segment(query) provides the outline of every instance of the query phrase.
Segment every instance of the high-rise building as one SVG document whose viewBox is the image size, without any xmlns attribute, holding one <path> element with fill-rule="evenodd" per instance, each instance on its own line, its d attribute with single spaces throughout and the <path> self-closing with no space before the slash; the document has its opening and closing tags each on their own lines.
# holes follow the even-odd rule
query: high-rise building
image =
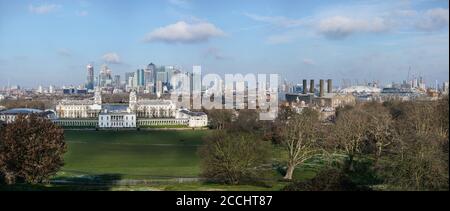
<svg viewBox="0 0 450 211">
<path fill-rule="evenodd" d="M 114 78 L 114 86 L 116 87 L 120 87 L 121 85 L 120 75 L 115 75 Z"/>
<path fill-rule="evenodd" d="M 99 75 L 99 87 L 106 87 L 111 86 L 113 81 L 112 78 L 111 74 L 112 72 L 107 65 L 103 65 L 102 68 L 102 69 Z"/>
<path fill-rule="evenodd" d="M 137 82 L 137 84 L 135 85 L 143 87 L 144 85 L 145 87 L 145 80 L 144 69 L 139 69 L 136 71 L 136 75 L 134 75 L 138 78 L 136 78 Z"/>
<path fill-rule="evenodd" d="M 148 76 L 147 78 L 146 76 L 146 83 L 155 83 L 156 79 L 155 81 L 156 75 L 156 69 L 157 69 L 155 64 L 151 63 L 147 66 L 147 67 L 145 71 Z"/>
<path fill-rule="evenodd" d="M 193 91 L 197 91 L 201 92 L 202 90 L 202 70 L 201 66 L 197 65 L 198 66 L 193 66 L 192 87 Z"/>
<path fill-rule="evenodd" d="M 134 76 L 134 72 L 128 72 L 126 73 L 125 74 L 125 78 L 124 79 L 127 85 L 131 85 L 128 83 L 130 81 L 128 80 Z"/>
<path fill-rule="evenodd" d="M 94 68 L 92 64 L 88 64 L 87 67 L 87 79 L 86 88 L 89 90 L 93 90 L 94 88 Z"/>
</svg>

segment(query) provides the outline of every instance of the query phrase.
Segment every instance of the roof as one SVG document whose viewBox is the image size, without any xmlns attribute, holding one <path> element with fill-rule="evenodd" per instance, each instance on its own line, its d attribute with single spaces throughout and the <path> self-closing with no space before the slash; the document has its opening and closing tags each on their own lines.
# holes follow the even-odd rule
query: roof
<svg viewBox="0 0 450 211">
<path fill-rule="evenodd" d="M 144 100 L 139 100 L 138 99 L 137 104 L 142 105 L 173 105 L 173 102 L 169 100 L 152 100 L 146 99 Z"/>
<path fill-rule="evenodd" d="M 180 110 L 180 112 L 191 116 L 203 116 L 207 114 L 203 112 L 194 112 L 187 110 Z"/>
<path fill-rule="evenodd" d="M 354 86 L 346 88 L 345 88 L 339 91 L 342 93 L 355 93 L 353 92 L 360 93 L 380 93 L 381 91 L 381 89 L 376 87 L 364 86 Z"/>
<path fill-rule="evenodd" d="M 82 100 L 63 100 L 58 103 L 61 105 L 90 105 L 94 104 L 94 101 L 89 99 L 86 99 Z"/>
<path fill-rule="evenodd" d="M 37 109 L 23 108 L 13 108 L 15 109 L 3 110 L 5 111 L 0 111 L 0 115 L 12 115 L 27 114 L 38 113 L 42 113 L 45 111 Z"/>
</svg>

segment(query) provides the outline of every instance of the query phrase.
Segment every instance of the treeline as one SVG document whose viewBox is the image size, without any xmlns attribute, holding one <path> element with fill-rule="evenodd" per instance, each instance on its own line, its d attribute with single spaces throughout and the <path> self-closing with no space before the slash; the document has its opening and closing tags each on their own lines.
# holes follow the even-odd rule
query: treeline
<svg viewBox="0 0 450 211">
<path fill-rule="evenodd" d="M 318 112 L 306 108 L 299 114 L 286 107 L 282 108 L 276 122 L 258 121 L 258 115 L 255 111 L 245 110 L 235 113 L 228 110 L 212 110 L 208 112 L 212 127 L 219 130 L 205 139 L 205 144 L 200 151 L 203 176 L 220 183 L 239 184 L 264 181 L 274 168 L 274 158 L 282 157 L 282 173 L 285 181 L 292 181 L 284 190 L 448 190 L 448 170 L 449 99 L 447 97 L 437 101 L 428 101 L 368 103 L 338 109 L 335 121 L 331 124 L 325 124 L 320 121 Z M 297 181 L 294 175 L 295 170 L 310 162 L 321 163 L 316 175 L 312 180 Z"/>
<path fill-rule="evenodd" d="M 53 107 L 53 105 L 52 101 L 42 100 L 36 100 L 20 99 L 15 100 L 17 99 L 12 100 L 8 99 L 7 100 L 3 100 L 0 104 L 0 105 L 4 106 L 8 109 L 19 108 L 25 108 L 38 109 L 43 110 L 48 109 Z"/>
</svg>

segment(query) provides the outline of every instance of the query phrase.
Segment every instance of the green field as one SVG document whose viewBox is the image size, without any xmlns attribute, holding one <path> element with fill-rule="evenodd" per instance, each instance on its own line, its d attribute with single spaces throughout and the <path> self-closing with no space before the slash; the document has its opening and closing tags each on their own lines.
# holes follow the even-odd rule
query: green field
<svg viewBox="0 0 450 211">
<path fill-rule="evenodd" d="M 197 149 L 202 143 L 202 137 L 210 131 L 66 131 L 66 140 L 68 144 L 68 151 L 65 156 L 65 165 L 59 175 L 83 174 L 94 175 L 114 174 L 119 175 L 123 178 L 139 179 L 144 178 L 167 177 L 197 177 L 200 171 L 199 166 L 199 158 L 197 154 Z"/>
<path fill-rule="evenodd" d="M 65 165 L 52 180 L 51 184 L 45 185 L 30 185 L 0 186 L 0 190 L 136 190 L 234 190 L 278 190 L 285 186 L 286 182 L 281 181 L 282 176 L 275 168 L 265 185 L 226 185 L 207 183 L 197 180 L 200 176 L 200 159 L 197 152 L 204 136 L 212 132 L 208 130 L 154 131 L 84 131 L 66 130 L 65 135 L 68 146 L 68 151 L 65 155 Z M 301 167 L 295 171 L 295 179 L 313 178 L 315 171 L 308 167 Z M 275 154 L 281 154 L 280 150 L 275 150 Z"/>
</svg>

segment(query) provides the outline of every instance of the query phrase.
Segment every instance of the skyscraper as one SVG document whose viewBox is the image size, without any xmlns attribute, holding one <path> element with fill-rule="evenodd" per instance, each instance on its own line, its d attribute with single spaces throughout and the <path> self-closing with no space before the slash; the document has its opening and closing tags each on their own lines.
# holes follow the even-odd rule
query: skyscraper
<svg viewBox="0 0 450 211">
<path fill-rule="evenodd" d="M 89 90 L 93 90 L 94 88 L 94 68 L 92 64 L 88 64 L 87 67 L 87 79 L 86 88 Z"/>
<path fill-rule="evenodd" d="M 141 87 L 145 86 L 145 80 L 144 69 L 138 69 L 136 73 L 137 80 L 137 84 L 135 85 L 139 86 L 143 86 Z"/>
<path fill-rule="evenodd" d="M 114 86 L 117 88 L 119 88 L 121 85 L 120 75 L 115 75 L 114 78 Z"/>
<path fill-rule="evenodd" d="M 150 83 L 154 83 L 155 82 L 156 72 L 156 65 L 152 63 L 150 63 L 145 70 L 144 74 L 145 76 L 145 81 L 146 85 Z"/>
<path fill-rule="evenodd" d="M 102 69 L 99 75 L 99 86 L 102 87 L 106 87 L 112 85 L 112 78 L 111 74 L 113 72 L 110 70 L 106 64 L 102 66 Z"/>
</svg>

